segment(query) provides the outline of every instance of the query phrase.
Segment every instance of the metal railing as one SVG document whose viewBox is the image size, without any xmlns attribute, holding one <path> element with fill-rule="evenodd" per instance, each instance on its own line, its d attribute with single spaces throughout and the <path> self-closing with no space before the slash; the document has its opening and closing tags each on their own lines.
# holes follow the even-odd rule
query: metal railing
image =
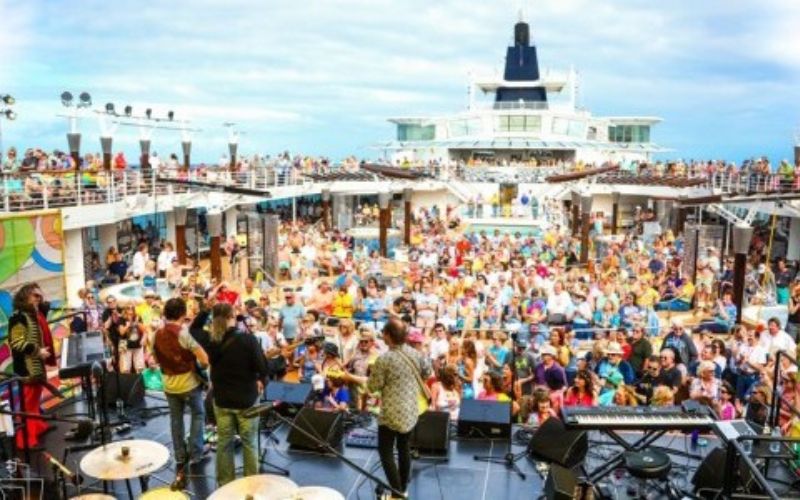
<svg viewBox="0 0 800 500">
<path fill-rule="evenodd" d="M 3 173 L 0 188 L 0 198 L 4 212 L 19 212 L 32 210 L 116 203 L 138 196 L 170 196 L 191 191 L 190 187 L 174 183 L 157 182 L 158 176 L 191 181 L 196 181 L 219 185 L 235 186 L 264 191 L 278 187 L 302 184 L 307 182 L 298 169 L 262 168 L 240 172 L 213 169 L 193 170 L 188 172 L 127 169 L 107 171 L 43 171 L 19 173 Z"/>
<path fill-rule="evenodd" d="M 305 175 L 305 170 L 289 165 L 270 165 L 241 171 L 212 168 L 192 169 L 188 171 L 171 169 L 149 170 L 132 169 L 103 171 L 47 171 L 3 173 L 0 188 L 0 203 L 4 211 L 11 212 L 64 207 L 115 203 L 137 196 L 168 196 L 191 191 L 190 187 L 176 183 L 158 182 L 158 177 L 200 182 L 208 184 L 240 187 L 265 192 L 274 188 L 312 183 Z M 456 180 L 472 183 L 545 183 L 548 176 L 570 172 L 575 168 L 567 164 L 555 166 L 534 166 L 524 163 L 514 163 L 507 165 L 445 163 L 414 166 L 408 168 L 426 174 L 425 180 L 451 181 Z M 625 178 L 636 178 L 646 185 L 648 177 L 655 180 L 664 178 L 702 180 L 698 187 L 705 187 L 717 193 L 736 194 L 800 192 L 800 177 L 777 174 L 744 174 L 737 172 L 724 172 L 710 173 L 690 169 L 679 174 L 654 172 L 646 169 L 640 173 L 624 172 Z"/>
</svg>

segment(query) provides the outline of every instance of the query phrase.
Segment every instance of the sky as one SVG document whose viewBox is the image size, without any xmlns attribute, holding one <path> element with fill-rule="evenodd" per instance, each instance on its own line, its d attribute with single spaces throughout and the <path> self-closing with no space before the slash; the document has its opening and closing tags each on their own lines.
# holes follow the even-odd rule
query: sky
<svg viewBox="0 0 800 500">
<path fill-rule="evenodd" d="M 226 152 L 227 133 L 221 124 L 234 121 L 241 134 L 240 154 L 298 152 L 340 159 L 350 154 L 373 159 L 381 153 L 370 146 L 396 136 L 388 117 L 450 114 L 466 109 L 468 74 L 488 75 L 501 71 L 520 8 L 531 25 L 542 68 L 565 70 L 574 65 L 581 77 L 579 103 L 597 115 L 643 115 L 663 117 L 651 136 L 656 143 L 672 149 L 671 158 L 722 158 L 735 161 L 762 154 L 776 160 L 790 157 L 800 121 L 800 0 L 603 0 L 315 0 L 310 2 L 227 0 L 113 0 L 0 0 L 0 92 L 14 95 L 18 120 L 2 122 L 3 146 L 65 148 L 67 124 L 59 98 L 62 91 L 89 92 L 98 110 L 111 101 L 120 109 L 130 103 L 136 115 L 151 107 L 156 117 L 174 109 L 176 118 L 191 121 L 194 161 L 215 161 Z M 180 151 L 180 133 L 159 129 L 153 133 L 153 147 L 161 156 Z M 82 151 L 99 151 L 99 127 L 95 116 L 81 120 Z M 114 150 L 122 149 L 130 159 L 138 154 L 137 128 L 117 129 Z"/>
</svg>

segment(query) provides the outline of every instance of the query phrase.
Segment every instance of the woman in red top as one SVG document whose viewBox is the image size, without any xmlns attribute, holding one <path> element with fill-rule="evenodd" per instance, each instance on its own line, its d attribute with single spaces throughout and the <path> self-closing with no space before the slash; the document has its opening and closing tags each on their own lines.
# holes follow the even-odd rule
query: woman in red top
<svg viewBox="0 0 800 500">
<path fill-rule="evenodd" d="M 574 385 L 567 390 L 565 395 L 563 404 L 566 406 L 596 406 L 597 400 L 591 373 L 587 370 L 581 370 L 575 375 Z"/>
</svg>

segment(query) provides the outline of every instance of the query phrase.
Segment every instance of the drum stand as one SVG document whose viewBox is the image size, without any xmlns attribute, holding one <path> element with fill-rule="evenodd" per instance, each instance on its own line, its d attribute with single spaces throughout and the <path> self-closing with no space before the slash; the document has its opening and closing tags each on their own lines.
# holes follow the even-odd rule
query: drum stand
<svg viewBox="0 0 800 500">
<path fill-rule="evenodd" d="M 268 451 L 267 445 L 262 448 L 262 432 L 264 432 L 266 439 L 276 445 L 279 444 L 279 439 L 275 437 L 273 429 L 277 427 L 266 427 L 265 429 L 261 429 L 261 419 L 265 417 L 263 415 L 259 417 L 258 439 L 259 461 L 259 470 L 262 466 L 272 469 L 276 473 L 287 477 L 291 474 L 289 470 L 278 466 L 265 459 Z"/>
</svg>

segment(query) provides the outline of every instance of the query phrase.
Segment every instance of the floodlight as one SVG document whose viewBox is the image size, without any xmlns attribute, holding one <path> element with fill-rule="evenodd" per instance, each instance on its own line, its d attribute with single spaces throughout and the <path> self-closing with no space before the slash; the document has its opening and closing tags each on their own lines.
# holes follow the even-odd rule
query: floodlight
<svg viewBox="0 0 800 500">
<path fill-rule="evenodd" d="M 147 119 L 151 119 L 152 115 L 152 110 L 151 108 L 147 108 L 145 112 L 145 115 Z"/>
<path fill-rule="evenodd" d="M 9 120 L 15 120 L 17 116 L 15 112 L 14 111 L 10 109 L 6 109 L 4 112 L 5 117 Z"/>
<path fill-rule="evenodd" d="M 4 104 L 8 105 L 12 105 L 15 104 L 15 98 L 10 95 L 6 94 L 1 97 L 0 98 Z"/>
<path fill-rule="evenodd" d="M 73 95 L 68 91 L 64 91 L 61 95 L 61 100 L 63 105 L 67 107 L 68 107 L 72 105 Z"/>
<path fill-rule="evenodd" d="M 109 102 L 107 104 L 106 102 L 105 109 L 107 114 L 115 114 L 115 106 L 113 103 Z"/>
<path fill-rule="evenodd" d="M 169 121 L 173 121 L 174 117 L 174 111 L 169 110 L 167 114 L 167 117 Z"/>
<path fill-rule="evenodd" d="M 124 112 L 127 117 L 130 117 L 132 114 L 132 106 L 130 105 L 126 105 L 124 109 Z"/>
<path fill-rule="evenodd" d="M 79 106 L 83 107 L 87 107 L 91 105 L 92 104 L 92 100 L 90 94 L 86 92 L 82 92 L 79 96 L 80 103 Z"/>
</svg>

